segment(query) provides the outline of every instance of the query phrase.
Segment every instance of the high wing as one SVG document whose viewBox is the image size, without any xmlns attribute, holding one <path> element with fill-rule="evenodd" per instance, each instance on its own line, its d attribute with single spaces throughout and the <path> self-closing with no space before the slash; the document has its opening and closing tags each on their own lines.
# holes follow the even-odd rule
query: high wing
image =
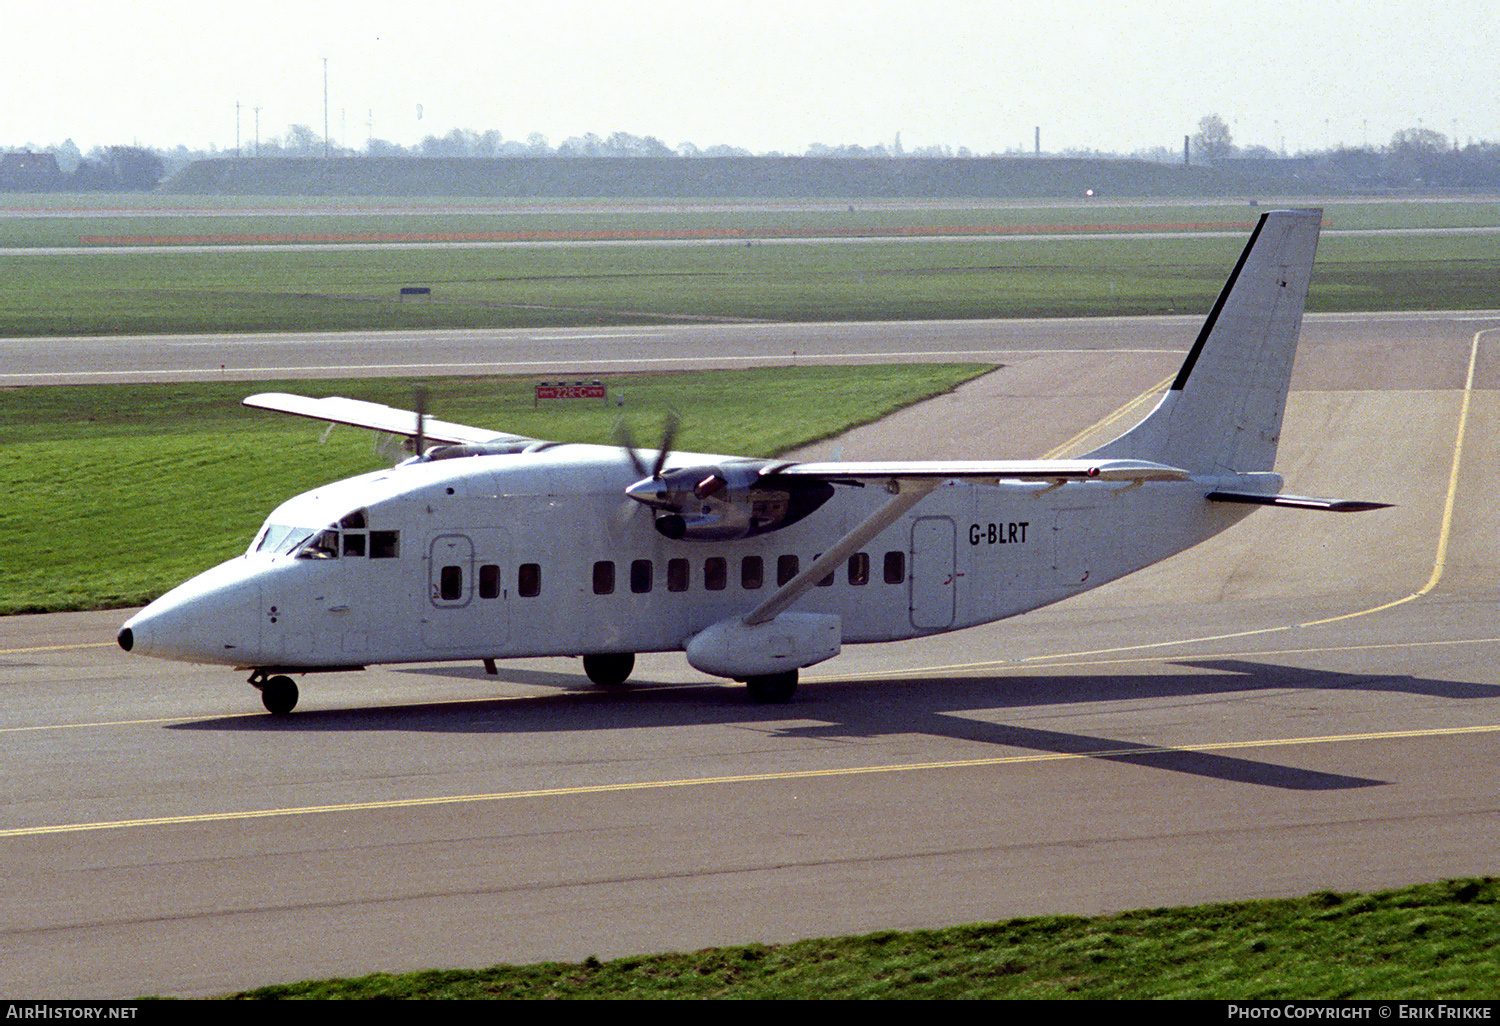
<svg viewBox="0 0 1500 1026">
<path fill-rule="evenodd" d="M 261 393 L 242 399 L 242 405 L 412 438 L 422 437 L 426 442 L 456 445 L 472 444 L 537 443 L 537 439 L 433 419 L 417 413 L 371 402 L 340 397 L 312 398 L 285 393 Z"/>
<path fill-rule="evenodd" d="M 773 463 L 761 469 L 762 476 L 776 475 L 813 477 L 833 483 L 849 483 L 894 479 L 899 480 L 946 479 L 987 480 L 1111 481 L 1184 480 L 1191 476 L 1185 470 L 1146 460 L 1128 459 L 1090 460 L 1026 460 Z"/>
</svg>

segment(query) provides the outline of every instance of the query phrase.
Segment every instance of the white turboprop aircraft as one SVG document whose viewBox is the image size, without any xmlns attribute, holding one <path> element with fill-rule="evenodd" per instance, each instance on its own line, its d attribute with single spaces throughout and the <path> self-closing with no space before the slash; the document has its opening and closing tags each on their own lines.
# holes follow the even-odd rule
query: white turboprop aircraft
<svg viewBox="0 0 1500 1026">
<path fill-rule="evenodd" d="M 1127 433 L 1080 459 L 953 462 L 796 462 L 671 451 L 671 428 L 660 450 L 549 442 L 438 421 L 365 401 L 274 394 L 251 395 L 244 404 L 414 438 L 418 454 L 387 470 L 336 482 L 288 500 L 271 513 L 245 553 L 177 587 L 125 622 L 117 639 L 126 652 L 247 669 L 271 713 L 289 713 L 299 694 L 290 675 L 414 661 L 476 660 L 557 655 L 581 656 L 587 677 L 603 687 L 624 684 L 639 652 L 684 650 L 689 664 L 708 674 L 744 681 L 757 701 L 785 701 L 795 690 L 799 669 L 830 659 L 847 643 L 873 643 L 950 631 L 1011 617 L 1094 588 L 1203 542 L 1263 505 L 1354 512 L 1383 504 L 1282 495 L 1273 465 L 1320 225 L 1321 210 L 1265 213 L 1171 386 L 1154 411 Z"/>
</svg>

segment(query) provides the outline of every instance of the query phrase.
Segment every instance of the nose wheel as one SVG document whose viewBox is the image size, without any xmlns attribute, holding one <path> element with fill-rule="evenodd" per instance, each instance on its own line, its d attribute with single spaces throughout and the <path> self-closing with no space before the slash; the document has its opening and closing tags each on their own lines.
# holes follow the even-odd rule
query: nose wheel
<svg viewBox="0 0 1500 1026">
<path fill-rule="evenodd" d="M 257 675 L 251 677 L 250 683 L 260 690 L 263 704 L 268 711 L 274 715 L 285 715 L 291 712 L 298 700 L 299 692 L 296 684 L 289 676 L 279 675 L 267 677 Z"/>
</svg>

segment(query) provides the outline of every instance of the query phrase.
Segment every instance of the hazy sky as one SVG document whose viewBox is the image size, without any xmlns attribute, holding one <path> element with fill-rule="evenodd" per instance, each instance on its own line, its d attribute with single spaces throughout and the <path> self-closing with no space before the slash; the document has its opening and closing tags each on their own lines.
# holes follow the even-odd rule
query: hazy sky
<svg viewBox="0 0 1500 1026">
<path fill-rule="evenodd" d="M 890 144 L 898 132 L 906 149 L 939 143 L 984 152 L 1031 147 L 1035 125 L 1047 151 L 1081 148 L 1128 152 L 1160 145 L 1176 150 L 1204 114 L 1220 113 L 1238 144 L 1305 149 L 1387 142 L 1395 130 L 1420 124 L 1461 140 L 1500 140 L 1500 4 L 1497 0 L 1229 2 L 1219 0 L 988 2 L 965 0 L 650 0 L 534 0 L 530 3 L 261 0 L 242 6 L 171 0 L 104 2 L 43 0 L 6 5 L 0 147 L 73 141 L 83 150 L 110 144 L 234 148 L 237 100 L 244 146 L 254 137 L 257 106 L 261 137 L 281 136 L 296 122 L 323 133 L 323 58 L 328 58 L 329 124 L 334 141 L 361 148 L 371 134 L 406 145 L 459 127 L 519 138 L 540 131 L 553 145 L 583 132 L 654 135 L 673 148 L 685 141 L 800 153 L 811 143 Z"/>
</svg>

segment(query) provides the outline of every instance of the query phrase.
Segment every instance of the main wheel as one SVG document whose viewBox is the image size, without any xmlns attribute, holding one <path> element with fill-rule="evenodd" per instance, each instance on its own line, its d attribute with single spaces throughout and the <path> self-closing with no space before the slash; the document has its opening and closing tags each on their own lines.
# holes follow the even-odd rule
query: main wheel
<svg viewBox="0 0 1500 1026">
<path fill-rule="evenodd" d="M 262 701 L 266 709 L 274 715 L 284 715 L 290 713 L 295 706 L 299 696 L 297 685 L 289 676 L 278 675 L 269 678 L 259 685 Z"/>
<path fill-rule="evenodd" d="M 602 687 L 620 687 L 627 681 L 635 665 L 635 655 L 631 653 L 603 653 L 583 656 L 584 671 L 592 683 Z"/>
<path fill-rule="evenodd" d="M 751 699 L 756 702 L 765 703 L 782 703 L 790 700 L 798 685 L 798 673 L 795 669 L 778 674 L 750 677 L 746 681 Z"/>
</svg>

